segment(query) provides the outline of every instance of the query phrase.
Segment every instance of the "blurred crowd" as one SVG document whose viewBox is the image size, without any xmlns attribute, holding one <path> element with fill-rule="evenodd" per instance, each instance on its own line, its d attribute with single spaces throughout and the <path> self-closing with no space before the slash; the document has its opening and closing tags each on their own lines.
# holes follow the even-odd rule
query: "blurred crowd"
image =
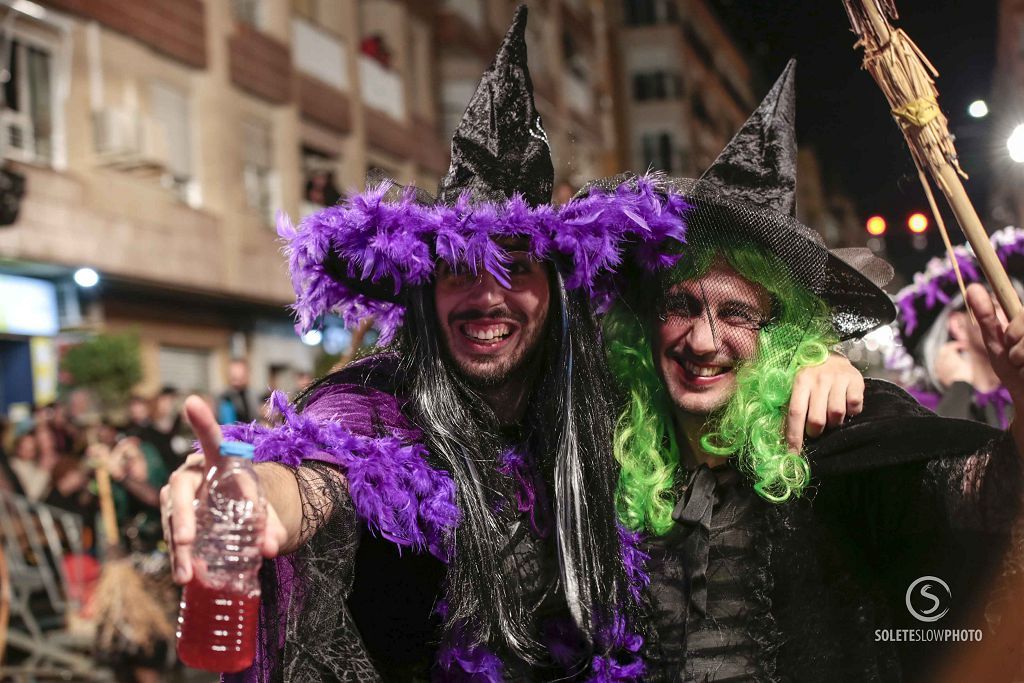
<svg viewBox="0 0 1024 683">
<path fill-rule="evenodd" d="M 94 478 L 94 470 L 101 465 L 110 473 L 119 526 L 124 541 L 133 549 L 152 549 L 160 539 L 158 491 L 189 450 L 191 438 L 180 413 L 181 395 L 173 388 L 166 388 L 151 396 L 133 395 L 123 409 L 112 412 L 125 415 L 120 422 L 106 416 L 96 421 L 74 413 L 67 402 L 59 401 L 36 408 L 30 416 L 17 421 L 1 420 L 0 429 L 0 490 L 22 495 L 32 502 L 41 502 L 82 516 L 86 536 L 84 540 L 87 548 L 95 547 L 95 516 L 97 509 L 97 494 Z"/>
<path fill-rule="evenodd" d="M 94 472 L 101 465 L 110 473 L 122 542 L 133 550 L 150 551 L 160 542 L 158 490 L 192 449 L 193 437 L 181 411 L 185 395 L 172 387 L 165 387 L 152 395 L 132 395 L 124 406 L 115 406 L 99 418 L 84 398 L 71 392 L 68 398 L 35 408 L 31 414 L 16 421 L 0 415 L 0 491 L 20 494 L 32 502 L 40 502 L 81 515 L 86 527 L 86 548 L 95 547 L 97 496 Z M 268 402 L 272 391 L 280 388 L 275 374 L 263 392 L 254 393 L 249 386 L 249 366 L 243 358 L 230 361 L 227 389 L 218 396 L 200 393 L 223 424 L 255 421 L 272 422 Z M 294 378 L 294 392 L 308 385 L 312 376 L 300 372 Z"/>
<path fill-rule="evenodd" d="M 99 624 L 106 567 L 123 559 L 130 562 L 145 589 L 166 614 L 167 623 L 174 623 L 178 600 L 172 581 L 160 521 L 159 490 L 193 449 L 194 437 L 181 409 L 186 395 L 170 386 L 148 395 L 134 393 L 119 405 L 99 407 L 89 390 L 67 386 L 60 400 L 30 409 L 21 406 L 0 417 L 0 495 L 4 514 L 13 515 L 10 501 L 21 498 L 72 514 L 81 521 L 81 548 L 68 547 L 51 557 L 54 566 L 63 565 L 64 591 L 77 607 L 74 617 L 94 630 Z M 272 368 L 268 385 L 261 390 L 250 387 L 249 365 L 245 359 L 235 359 L 229 364 L 227 388 L 217 396 L 194 391 L 206 401 L 222 423 L 258 421 L 269 424 L 273 418 L 267 406 L 272 390 L 284 390 L 293 395 L 312 381 L 308 373 Z M 161 639 L 141 653 L 136 645 L 89 636 L 94 643 L 92 655 L 112 669 L 119 681 L 193 680 L 175 662 L 173 639 Z M 114 504 L 117 538 L 108 538 L 101 510 L 104 498 Z M 29 605 L 35 619 L 62 618 L 59 606 L 40 602 Z M 5 664 L 29 661 L 8 651 Z M 18 628 L 27 615 L 12 614 L 12 624 Z M 26 531 L 26 522 L 14 518 L 15 527 Z M 31 563 L 38 563 L 29 546 L 26 558 Z M 111 483 L 106 497 L 102 480 Z M 73 629 L 70 621 L 61 628 Z M 104 470 L 110 477 L 97 476 Z"/>
</svg>

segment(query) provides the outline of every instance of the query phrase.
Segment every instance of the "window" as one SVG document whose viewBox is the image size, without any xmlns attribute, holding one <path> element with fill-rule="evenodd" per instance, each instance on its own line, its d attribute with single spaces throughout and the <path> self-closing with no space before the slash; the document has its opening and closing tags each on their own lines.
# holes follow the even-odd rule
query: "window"
<svg viewBox="0 0 1024 683">
<path fill-rule="evenodd" d="M 272 136 L 270 126 L 264 122 L 249 120 L 242 123 L 243 145 L 243 177 L 248 207 L 258 212 L 269 226 L 274 226 L 274 214 L 279 204 L 277 193 L 277 179 L 273 163 Z"/>
<path fill-rule="evenodd" d="M 713 53 L 694 27 L 688 24 L 684 28 L 684 33 L 686 40 L 702 62 L 708 66 L 713 66 L 715 62 Z"/>
<path fill-rule="evenodd" d="M 673 165 L 674 147 L 672 137 L 668 132 L 644 133 L 641 140 L 642 148 L 642 168 L 663 171 L 670 174 L 674 172 Z"/>
<path fill-rule="evenodd" d="M 632 26 L 648 25 L 665 22 L 673 22 L 678 20 L 678 11 L 674 0 L 624 0 L 623 4 L 625 23 Z"/>
<path fill-rule="evenodd" d="M 450 137 L 456 129 L 467 106 L 475 91 L 476 83 L 472 81 L 462 80 L 445 80 L 442 85 L 442 116 L 446 136 Z"/>
<path fill-rule="evenodd" d="M 4 71 L 7 80 L 3 85 L 3 110 L 0 114 L 2 133 L 0 140 L 0 149 L 5 157 L 52 164 L 55 110 L 53 101 L 54 61 L 51 51 L 15 38 L 9 44 L 7 67 Z"/>
<path fill-rule="evenodd" d="M 660 100 L 679 97 L 682 93 L 682 83 L 680 75 L 663 71 L 637 72 L 633 77 L 633 92 L 635 101 Z"/>
<path fill-rule="evenodd" d="M 334 206 L 342 196 L 337 188 L 336 174 L 337 160 L 326 154 L 308 147 L 303 147 L 301 151 L 303 175 L 302 200 L 299 213 L 304 216 L 326 206 Z"/>
<path fill-rule="evenodd" d="M 260 28 L 262 25 L 262 0 L 232 0 L 232 12 L 236 21 L 247 24 L 255 28 Z"/>
<path fill-rule="evenodd" d="M 624 12 L 625 20 L 627 25 L 644 25 L 656 23 L 656 0 L 624 0 Z"/>
<path fill-rule="evenodd" d="M 714 127 L 714 122 L 704 102 L 700 97 L 693 98 L 692 107 L 693 113 L 702 124 L 707 127 Z"/>
<path fill-rule="evenodd" d="M 155 81 L 150 84 L 150 108 L 153 119 L 165 130 L 168 152 L 167 166 L 163 179 L 164 185 L 172 189 L 184 201 L 193 206 L 198 206 L 199 202 L 198 186 L 194 179 L 193 170 L 190 104 L 185 92 L 166 83 Z"/>
</svg>

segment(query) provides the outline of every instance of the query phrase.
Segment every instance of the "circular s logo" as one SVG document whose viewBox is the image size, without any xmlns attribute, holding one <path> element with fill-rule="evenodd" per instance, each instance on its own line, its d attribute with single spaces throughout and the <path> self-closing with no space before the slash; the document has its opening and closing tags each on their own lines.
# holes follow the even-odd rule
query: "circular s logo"
<svg viewBox="0 0 1024 683">
<path fill-rule="evenodd" d="M 906 605 L 909 612 L 913 617 L 922 622 L 936 622 L 949 612 L 948 602 L 951 598 L 951 591 L 947 583 L 940 578 L 932 576 L 923 576 L 912 582 L 909 586 L 906 593 Z"/>
</svg>

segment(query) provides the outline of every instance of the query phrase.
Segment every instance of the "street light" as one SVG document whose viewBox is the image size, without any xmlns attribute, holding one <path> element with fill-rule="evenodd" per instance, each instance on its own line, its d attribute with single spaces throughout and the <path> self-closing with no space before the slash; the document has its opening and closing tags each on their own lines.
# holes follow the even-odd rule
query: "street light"
<svg viewBox="0 0 1024 683">
<path fill-rule="evenodd" d="M 984 118 L 989 112 L 987 104 L 984 100 L 974 100 L 969 106 L 968 111 L 969 115 L 974 118 Z"/>
<path fill-rule="evenodd" d="M 869 218 L 866 223 L 866 229 L 869 234 L 873 236 L 880 236 L 884 234 L 887 228 L 886 220 L 882 216 L 874 215 Z"/>
<path fill-rule="evenodd" d="M 99 275 L 93 268 L 84 267 L 75 271 L 73 278 L 76 284 L 83 288 L 90 288 L 99 283 Z"/>
<path fill-rule="evenodd" d="M 915 212 L 909 216 L 907 225 L 910 231 L 916 234 L 921 234 L 927 229 L 929 222 L 927 218 L 923 213 Z"/>
<path fill-rule="evenodd" d="M 1007 146 L 1010 157 L 1015 163 L 1024 163 L 1024 124 L 1018 124 L 1013 130 L 1007 141 Z"/>
<path fill-rule="evenodd" d="M 313 329 L 302 334 L 300 338 L 303 343 L 309 346 L 318 346 L 321 342 L 323 338 L 323 333 L 319 330 Z"/>
</svg>

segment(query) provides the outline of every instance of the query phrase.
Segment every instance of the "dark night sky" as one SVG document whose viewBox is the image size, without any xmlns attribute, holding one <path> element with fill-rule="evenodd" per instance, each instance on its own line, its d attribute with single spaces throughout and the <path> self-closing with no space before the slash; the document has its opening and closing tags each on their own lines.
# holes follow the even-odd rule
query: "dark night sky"
<svg viewBox="0 0 1024 683">
<path fill-rule="evenodd" d="M 888 112 L 883 95 L 869 75 L 860 68 L 862 52 L 852 50 L 854 39 L 841 0 L 711 0 L 711 4 L 746 51 L 755 70 L 757 97 L 763 95 L 790 56 L 797 57 L 798 134 L 801 145 L 813 145 L 819 156 L 827 184 L 851 195 L 863 219 L 876 212 L 885 216 L 889 224 L 886 240 L 890 259 L 906 274 L 922 266 L 928 257 L 941 252 L 941 241 L 934 227 L 929 229 L 929 247 L 922 252 L 912 249 L 905 224 L 908 213 L 928 208 L 902 135 Z M 950 121 L 964 170 L 972 177 L 965 186 L 984 221 L 987 215 L 987 183 L 993 157 L 1007 154 L 1002 142 L 994 139 L 991 114 L 983 120 L 971 119 L 966 112 L 968 104 L 978 98 L 989 100 L 995 57 L 997 0 L 895 0 L 901 17 L 895 24 L 905 30 L 939 71 L 939 102 Z M 954 243 L 965 241 L 955 224 L 950 228 Z"/>
</svg>

